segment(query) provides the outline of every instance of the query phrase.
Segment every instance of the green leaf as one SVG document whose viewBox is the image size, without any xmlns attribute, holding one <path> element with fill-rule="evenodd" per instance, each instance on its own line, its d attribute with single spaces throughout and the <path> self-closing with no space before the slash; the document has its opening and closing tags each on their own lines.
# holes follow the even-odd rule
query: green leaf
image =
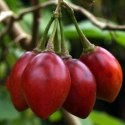
<svg viewBox="0 0 125 125">
<path fill-rule="evenodd" d="M 12 68 L 16 61 L 24 54 L 24 50 L 23 50 L 19 48 L 10 48 L 9 50 L 9 54 L 8 52 L 5 58 L 6 60 L 6 61 L 9 65 L 10 68 Z M 11 59 L 11 60 L 10 61 L 10 59 Z"/>
<path fill-rule="evenodd" d="M 45 8 L 42 12 L 42 17 L 40 25 L 40 36 L 41 36 L 45 29 L 50 19 L 51 19 L 52 13 L 50 10 L 46 9 Z M 50 34 L 51 33 L 53 28 L 53 23 L 52 26 L 51 26 L 48 34 Z"/>
<path fill-rule="evenodd" d="M 8 4 L 8 5 L 10 9 L 16 12 L 18 9 L 17 7 L 19 3 L 17 0 L 11 0 L 13 1 L 7 0 L 4 1 Z"/>
<path fill-rule="evenodd" d="M 89 117 L 85 118 L 87 119 L 83 119 L 79 118 L 79 119 L 82 124 L 83 125 L 94 125 Z"/>
<path fill-rule="evenodd" d="M 0 62 L 0 81 L 4 79 L 7 73 L 7 66 L 5 62 Z"/>
<path fill-rule="evenodd" d="M 10 51 L 16 58 L 20 58 L 24 53 L 24 50 L 23 50 L 19 48 L 11 48 Z"/>
<path fill-rule="evenodd" d="M 59 110 L 57 111 L 50 116 L 49 119 L 51 122 L 61 121 L 60 120 L 62 119 L 62 115 L 60 111 Z"/>
<path fill-rule="evenodd" d="M 114 32 L 114 38 L 116 39 L 116 43 L 117 42 L 123 46 L 125 46 L 125 32 L 121 31 L 116 31 L 118 32 Z"/>
<path fill-rule="evenodd" d="M 88 21 L 83 21 L 79 23 L 78 24 L 80 28 L 84 33 L 87 37 L 96 38 L 104 38 L 105 36 L 106 39 L 110 39 L 111 37 L 108 31 L 103 31 L 103 32 L 102 34 L 102 30 L 95 26 L 89 21 L 87 20 Z M 70 26 L 65 27 L 64 32 L 65 30 L 65 36 L 69 38 L 75 37 L 76 38 L 80 37 L 79 36 L 73 23 L 72 25 L 68 25 Z"/>
<path fill-rule="evenodd" d="M 8 97 L 8 93 L 6 89 L 4 88 L 6 87 L 0 86 L 0 120 L 15 119 L 19 117 L 19 114 L 14 107 L 12 103 Z"/>
<path fill-rule="evenodd" d="M 100 39 L 100 38 L 102 39 L 106 39 L 104 40 L 111 41 L 112 39 L 112 37 L 111 32 L 114 36 L 116 41 L 117 42 L 123 46 L 125 46 L 125 41 L 124 43 L 125 36 L 125 32 L 119 31 L 114 31 L 116 32 L 106 30 L 102 30 L 91 23 L 91 22 L 87 20 L 85 21 L 79 22 L 79 24 L 78 24 L 81 30 L 82 30 L 86 37 Z M 79 38 L 79 36 L 73 23 L 72 25 L 66 26 L 64 29 L 65 37 L 69 39 L 78 38 Z M 112 23 L 111 23 L 111 24 L 115 25 Z"/>
<path fill-rule="evenodd" d="M 26 118 L 22 118 L 20 117 L 19 119 L 13 120 L 11 121 L 12 125 L 41 125 L 41 120 L 37 117 L 32 117 L 32 119 L 29 119 L 25 117 Z"/>
<path fill-rule="evenodd" d="M 97 111 L 93 110 L 90 115 L 90 117 L 94 124 L 101 125 L 125 125 L 125 122 L 124 122 L 121 120 L 108 114 L 104 112 Z"/>
<path fill-rule="evenodd" d="M 33 20 L 32 13 L 27 13 L 29 14 L 26 14 L 20 22 L 19 22 L 23 29 L 24 30 L 28 33 L 31 34 L 32 30 L 32 26 Z"/>
</svg>

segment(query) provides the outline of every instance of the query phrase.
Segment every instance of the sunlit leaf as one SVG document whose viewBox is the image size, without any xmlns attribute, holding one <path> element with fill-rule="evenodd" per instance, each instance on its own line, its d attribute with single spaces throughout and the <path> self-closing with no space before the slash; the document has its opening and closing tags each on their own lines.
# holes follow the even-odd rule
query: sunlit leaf
<svg viewBox="0 0 125 125">
<path fill-rule="evenodd" d="M 94 124 L 101 125 L 125 125 L 125 121 L 124 123 L 123 121 L 108 114 L 104 112 L 96 111 L 92 111 L 92 114 L 91 112 L 90 117 Z"/>
<path fill-rule="evenodd" d="M 10 51 L 16 58 L 20 58 L 24 53 L 24 51 L 19 48 L 11 48 Z"/>
<path fill-rule="evenodd" d="M 23 55 L 25 51 L 19 48 L 11 48 L 7 54 L 5 58 L 7 62 L 9 64 L 9 68 L 10 66 L 12 68 L 16 61 Z M 10 59 L 11 59 L 11 60 L 10 61 Z"/>
<path fill-rule="evenodd" d="M 60 121 L 62 119 L 62 115 L 60 111 L 59 110 L 57 111 L 50 116 L 49 119 L 51 122 Z"/>
<path fill-rule="evenodd" d="M 42 16 L 40 25 L 39 29 L 40 27 L 40 33 L 42 33 L 43 33 L 50 19 L 51 19 L 52 13 L 50 10 L 46 9 L 45 8 L 42 12 Z M 53 24 L 52 25 L 50 28 L 49 33 L 53 32 L 52 31 L 52 28 Z M 39 35 L 41 36 L 42 34 Z"/>
<path fill-rule="evenodd" d="M 79 117 L 79 119 L 82 124 L 83 125 L 94 125 L 89 117 L 85 119 L 80 119 Z"/>
<path fill-rule="evenodd" d="M 19 1 L 15 0 L 9 1 L 11 0 L 5 0 L 9 7 L 9 8 L 15 12 L 19 11 L 18 10 L 18 7 L 17 6 L 19 5 Z"/>
<path fill-rule="evenodd" d="M 32 24 L 33 22 L 32 13 L 27 13 L 29 14 L 26 14 L 20 22 L 19 22 L 24 31 L 30 34 L 32 33 Z"/>
<path fill-rule="evenodd" d="M 7 66 L 4 62 L 0 62 L 0 80 L 3 80 L 5 78 L 7 71 Z"/>
<path fill-rule="evenodd" d="M 111 41 L 113 39 L 111 34 L 113 34 L 114 37 L 116 41 L 117 42 L 122 45 L 125 46 L 125 41 L 124 43 L 125 36 L 125 32 L 119 31 L 114 31 L 102 30 L 91 23 L 91 22 L 87 20 L 85 21 L 79 22 L 79 24 L 78 24 L 81 30 L 82 30 L 86 37 L 90 38 L 94 38 L 98 39 L 99 38 L 104 39 L 108 41 Z M 65 37 L 71 39 L 75 38 L 79 38 L 79 36 L 73 23 L 72 25 L 66 26 L 64 30 L 65 31 L 64 34 L 65 32 Z"/>
</svg>

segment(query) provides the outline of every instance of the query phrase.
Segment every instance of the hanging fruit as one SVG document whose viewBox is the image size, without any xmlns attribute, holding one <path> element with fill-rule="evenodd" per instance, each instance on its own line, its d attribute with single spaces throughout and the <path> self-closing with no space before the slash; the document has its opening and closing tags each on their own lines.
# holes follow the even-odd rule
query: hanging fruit
<svg viewBox="0 0 125 125">
<path fill-rule="evenodd" d="M 63 105 L 64 110 L 65 109 L 74 115 L 81 118 L 85 118 L 89 115 L 93 108 L 96 100 L 96 82 L 94 77 L 89 68 L 80 61 L 76 59 L 68 59 L 70 60 L 65 60 L 65 63 L 69 70 L 71 78 L 71 86 L 70 91 L 66 100 Z"/>
<path fill-rule="evenodd" d="M 116 98 L 120 90 L 121 89 L 123 76 L 122 75 L 122 70 L 120 65 L 116 58 L 109 52 L 105 49 L 101 47 L 97 46 L 94 50 L 87 54 L 83 52 L 80 57 L 80 60 L 88 66 L 94 75 L 96 80 L 97 86 L 97 96 L 98 98 L 109 102 L 113 102 Z"/>
<path fill-rule="evenodd" d="M 22 74 L 26 66 L 29 62 L 36 54 L 37 53 L 31 52 L 27 52 L 21 57 L 20 57 L 13 67 L 10 74 L 9 79 L 9 90 L 12 101 L 15 107 L 18 111 L 22 111 L 28 108 L 29 106 L 27 104 L 27 102 L 26 102 L 22 93 L 21 86 Z"/>
<path fill-rule="evenodd" d="M 90 43 L 83 33 L 80 29 L 78 25 L 73 11 L 67 3 L 63 2 L 63 0 L 59 0 L 57 7 L 52 16 L 37 46 L 31 51 L 24 53 L 24 55 L 19 58 L 13 67 L 9 76 L 6 82 L 6 86 L 10 94 L 14 107 L 19 111 L 23 111 L 29 107 L 39 118 L 46 119 L 57 110 L 62 107 L 69 112 L 74 115 L 81 118 L 85 118 L 89 115 L 93 108 L 96 100 L 96 97 L 100 99 L 104 100 L 108 102 L 113 102 L 117 97 L 122 85 L 123 77 L 122 70 L 120 65 L 117 59 L 109 52 L 103 48 Z M 66 7 L 81 39 L 83 46 L 83 52 L 80 57 L 80 59 L 73 59 L 69 53 L 66 47 L 64 37 L 62 21 L 61 9 L 62 5 Z M 94 0 L 82 0 L 82 1 L 86 7 L 90 7 L 94 2 Z M 48 32 L 53 21 L 54 21 L 54 24 L 52 32 L 47 43 L 46 43 Z M 61 44 L 59 43 L 58 34 L 58 22 L 60 27 L 61 40 Z"/>
<path fill-rule="evenodd" d="M 72 59 L 72 58 L 69 54 L 69 53 L 65 44 L 63 31 L 62 18 L 59 18 L 61 34 L 61 54 L 60 54 L 66 65 L 67 66 L 70 73 L 71 81 L 71 85 L 69 93 L 62 107 L 69 112 L 74 115 L 81 118 L 85 118 L 89 115 L 93 108 L 96 100 L 96 83 L 95 79 L 93 75 L 87 66 L 80 61 L 81 60 L 76 59 Z"/>
<path fill-rule="evenodd" d="M 122 85 L 123 77 L 122 70 L 120 65 L 116 58 L 109 52 L 103 48 L 90 43 L 89 40 L 88 40 L 80 29 L 78 25 L 73 11 L 69 6 L 65 4 L 67 8 L 69 13 L 70 13 L 72 20 L 73 21 L 77 31 L 80 37 L 81 41 L 83 45 L 83 52 L 81 56 L 80 55 L 80 60 L 89 67 L 89 68 L 93 74 L 96 80 L 97 86 L 97 98 L 104 100 L 108 102 L 113 102 L 116 98 L 117 97 Z"/>
</svg>

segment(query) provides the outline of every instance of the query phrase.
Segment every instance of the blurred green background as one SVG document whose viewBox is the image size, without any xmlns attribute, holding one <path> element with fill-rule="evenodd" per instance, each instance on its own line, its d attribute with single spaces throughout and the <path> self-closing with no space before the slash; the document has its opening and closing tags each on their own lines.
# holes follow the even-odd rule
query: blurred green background
<svg viewBox="0 0 125 125">
<path fill-rule="evenodd" d="M 17 60 L 26 50 L 18 44 L 14 43 L 10 36 L 6 34 L 0 42 L 0 125 L 66 125 L 65 120 L 64 122 L 63 116 L 60 110 L 56 112 L 46 120 L 41 120 L 29 109 L 21 113 L 16 111 L 13 106 L 8 92 L 5 87 L 5 83 L 8 76 L 14 64 Z M 123 76 L 125 72 L 125 31 L 112 31 L 102 30 L 95 26 L 83 15 L 79 12 L 75 12 L 75 15 L 78 21 L 80 27 L 86 36 L 93 44 L 104 47 L 108 50 L 117 58 L 120 63 L 123 70 Z M 116 100 L 112 103 L 108 103 L 104 101 L 97 99 L 95 106 L 89 117 L 86 119 L 77 119 L 84 125 L 125 125 L 125 91 L 124 78 L 122 88 Z M 110 24 L 114 24 L 125 25 L 125 0 L 96 0 L 95 4 L 88 10 L 97 17 L 107 19 L 111 21 Z M 80 41 L 79 37 L 73 24 L 70 17 L 65 9 L 62 10 L 63 18 L 64 30 L 65 38 L 69 51 L 73 58 L 78 58 L 82 52 L 82 45 Z M 24 9 L 31 6 L 31 0 L 4 0 L 9 7 L 13 11 L 17 14 Z M 41 22 L 39 28 L 39 39 L 44 31 L 46 25 L 52 14 L 53 10 L 55 10 L 55 6 L 50 6 L 41 10 Z M 32 21 L 33 23 L 32 13 L 27 13 L 24 17 L 19 23 L 25 32 L 31 34 L 32 30 Z M 77 5 L 82 6 L 81 3 L 76 0 L 67 0 Z M 5 28 L 1 22 L 0 27 L 0 31 Z M 40 0 L 40 2 L 44 2 L 48 0 Z"/>
</svg>

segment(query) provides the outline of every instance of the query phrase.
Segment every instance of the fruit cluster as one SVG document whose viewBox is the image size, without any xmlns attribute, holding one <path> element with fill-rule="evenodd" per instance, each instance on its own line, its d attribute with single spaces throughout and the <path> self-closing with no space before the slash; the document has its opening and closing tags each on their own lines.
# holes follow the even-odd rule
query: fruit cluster
<svg viewBox="0 0 125 125">
<path fill-rule="evenodd" d="M 63 32 L 63 28 L 61 20 L 62 17 L 56 12 L 53 16 L 49 22 L 41 39 L 37 46 L 33 51 L 29 51 L 25 53 L 22 57 L 20 57 L 13 67 L 9 77 L 6 85 L 10 93 L 11 98 L 15 108 L 19 111 L 22 111 L 30 107 L 34 113 L 40 118 L 45 119 L 49 117 L 53 113 L 61 107 L 76 116 L 82 118 L 86 118 L 90 113 L 94 106 L 97 97 L 98 98 L 104 100 L 108 102 L 113 102 L 117 96 L 120 90 L 122 83 L 122 70 L 119 63 L 113 55 L 102 47 L 96 46 L 90 43 L 86 38 L 79 28 L 72 12 L 71 16 L 72 18 L 83 44 L 83 52 L 79 59 L 72 59 L 68 52 L 65 45 Z M 46 47 L 45 49 L 45 43 L 48 31 L 50 26 L 53 21 L 55 21 L 54 27 L 52 33 Z M 59 22 L 61 34 L 61 49 L 58 45 L 58 39 L 55 39 L 56 34 L 58 34 L 57 30 L 58 22 Z M 71 9 L 65 4 L 69 10 Z M 54 51 L 54 47 L 58 49 Z"/>
</svg>

